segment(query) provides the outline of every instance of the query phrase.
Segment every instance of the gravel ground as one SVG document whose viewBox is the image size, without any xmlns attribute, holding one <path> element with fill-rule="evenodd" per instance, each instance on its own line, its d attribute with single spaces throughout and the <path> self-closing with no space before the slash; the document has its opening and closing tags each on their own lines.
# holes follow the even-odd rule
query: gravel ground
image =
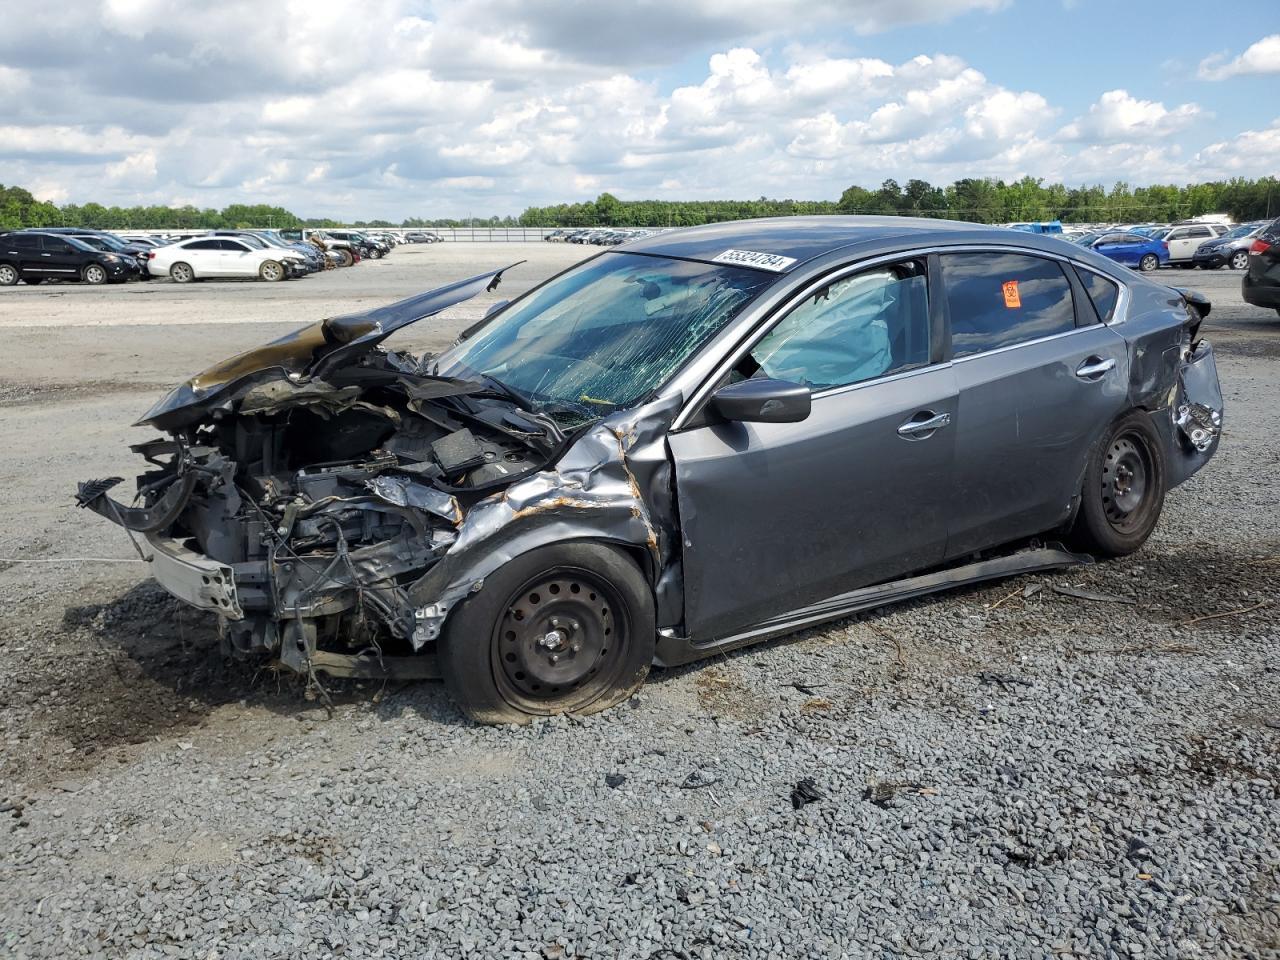
<svg viewBox="0 0 1280 960">
<path fill-rule="evenodd" d="M 251 674 L 216 657 L 213 624 L 172 602 L 132 563 L 0 563 L 0 956 L 259 957 L 1280 957 L 1280 631 L 1275 588 L 1280 568 L 1279 320 L 1240 301 L 1238 273 L 1170 274 L 1215 300 L 1209 323 L 1229 406 L 1227 436 L 1215 462 L 1171 495 L 1155 538 L 1127 560 L 1011 581 L 902 605 L 655 678 L 633 701 L 605 715 L 502 730 L 467 724 L 437 684 L 335 684 L 332 716 L 291 678 Z M 115 528 L 70 506 L 73 480 L 131 467 L 124 444 L 144 438 L 126 427 L 160 390 L 211 360 L 323 315 L 528 256 L 505 295 L 584 254 L 559 245 L 457 245 L 399 249 L 387 260 L 294 283 L 0 289 L 0 323 L 8 343 L 0 373 L 0 558 L 130 557 Z M 448 340 L 465 315 L 415 333 L 428 348 Z M 1096 603 L 1056 592 L 1079 586 L 1132 602 Z"/>
</svg>

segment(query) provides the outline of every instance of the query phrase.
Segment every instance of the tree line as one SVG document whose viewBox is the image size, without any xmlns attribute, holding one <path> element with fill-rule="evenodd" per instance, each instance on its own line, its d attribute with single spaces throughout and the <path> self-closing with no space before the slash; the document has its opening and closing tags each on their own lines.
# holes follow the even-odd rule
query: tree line
<svg viewBox="0 0 1280 960">
<path fill-rule="evenodd" d="M 1108 189 L 1100 185 L 1073 188 L 1029 177 L 1010 183 L 995 179 L 961 179 L 943 188 L 915 178 L 904 185 L 888 178 L 875 190 L 850 185 L 836 201 L 812 201 L 766 198 L 750 201 L 713 200 L 707 201 L 621 200 L 606 192 L 593 201 L 527 208 L 518 220 L 523 227 L 635 226 L 676 227 L 747 218 L 799 215 L 858 214 L 920 216 L 993 223 L 1057 220 L 1067 223 L 1156 221 L 1169 222 L 1208 213 L 1227 213 L 1240 222 L 1280 216 L 1280 181 L 1271 176 L 1253 180 L 1241 178 L 1182 186 L 1158 185 L 1135 188 L 1121 181 Z"/>
<path fill-rule="evenodd" d="M 686 201 L 646 200 L 624 201 L 606 192 L 592 201 L 528 208 L 519 216 L 456 219 L 409 217 L 396 224 L 386 220 L 355 221 L 356 228 L 491 227 L 685 226 L 756 217 L 838 214 L 907 215 L 997 223 L 1061 219 L 1064 223 L 1160 221 L 1169 222 L 1208 213 L 1227 213 L 1240 222 L 1280 216 L 1280 180 L 1270 176 L 1254 180 L 1241 178 L 1196 184 L 1135 187 L 1121 181 L 1108 189 L 1100 185 L 1071 187 L 1028 177 L 1009 183 L 994 179 L 961 179 L 943 188 L 915 178 L 902 185 L 889 178 L 876 190 L 850 185 L 837 200 L 800 200 L 782 199 Z M 220 210 L 190 206 L 106 206 L 96 203 L 58 205 L 36 199 L 26 189 L 0 184 L 0 229 L 59 226 L 130 230 L 338 227 L 346 222 L 324 218 L 303 218 L 282 207 L 265 204 L 232 204 Z"/>
</svg>

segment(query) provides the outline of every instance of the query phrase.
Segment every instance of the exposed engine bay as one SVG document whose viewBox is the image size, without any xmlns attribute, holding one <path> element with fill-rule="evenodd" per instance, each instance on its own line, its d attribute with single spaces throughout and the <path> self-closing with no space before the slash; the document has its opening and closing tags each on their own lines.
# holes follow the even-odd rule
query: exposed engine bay
<svg viewBox="0 0 1280 960">
<path fill-rule="evenodd" d="M 466 512 L 480 500 L 548 467 L 582 426 L 525 410 L 497 384 L 432 376 L 424 359 L 376 347 L 396 327 L 496 286 L 502 270 L 363 315 L 327 320 L 219 365 L 176 389 L 141 420 L 171 434 L 132 447 L 152 468 L 139 476 L 132 504 L 111 498 L 120 477 L 80 484 L 79 502 L 126 528 L 166 589 L 220 615 L 224 648 L 236 655 L 276 657 L 302 672 L 390 673 L 398 658 L 414 653 L 415 605 L 406 590 L 455 543 Z M 429 675 L 428 660 L 405 660 L 407 675 Z M 325 654 L 357 658 L 355 663 L 325 658 Z"/>
</svg>

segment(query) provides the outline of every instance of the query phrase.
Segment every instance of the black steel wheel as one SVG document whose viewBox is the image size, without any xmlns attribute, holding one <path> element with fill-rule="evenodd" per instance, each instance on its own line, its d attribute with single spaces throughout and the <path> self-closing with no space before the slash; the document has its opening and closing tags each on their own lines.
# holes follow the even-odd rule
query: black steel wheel
<svg viewBox="0 0 1280 960">
<path fill-rule="evenodd" d="M 508 701 L 536 709 L 545 702 L 561 700 L 592 700 L 612 683 L 624 658 L 630 627 L 626 617 L 619 618 L 617 611 L 624 607 L 612 585 L 588 570 L 561 567 L 531 579 L 512 596 L 494 630 L 491 647 L 494 672 Z"/>
<path fill-rule="evenodd" d="M 644 681 L 654 654 L 656 636 L 651 588 L 634 562 L 619 549 L 603 544 L 576 542 L 546 546 L 516 558 L 485 579 L 484 587 L 452 612 L 438 650 L 442 674 L 460 706 L 472 719 L 489 723 L 526 722 L 535 717 L 569 712 L 586 714 L 604 710 L 631 695 Z"/>
<path fill-rule="evenodd" d="M 1136 411 L 1116 422 L 1096 449 L 1087 468 L 1080 511 L 1073 532 L 1074 538 L 1087 549 L 1103 555 L 1116 556 L 1131 553 L 1140 548 L 1155 527 L 1162 510 L 1166 484 L 1163 452 L 1159 436 L 1146 412 Z"/>
</svg>

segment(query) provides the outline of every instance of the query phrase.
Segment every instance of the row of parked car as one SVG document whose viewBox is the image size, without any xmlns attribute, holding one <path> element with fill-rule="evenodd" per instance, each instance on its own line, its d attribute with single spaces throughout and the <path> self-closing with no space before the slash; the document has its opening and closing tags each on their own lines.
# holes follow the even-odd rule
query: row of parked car
<svg viewBox="0 0 1280 960">
<path fill-rule="evenodd" d="M 557 230 L 543 237 L 544 241 L 603 246 L 611 246 L 656 235 L 664 231 L 640 228 L 583 228 Z"/>
<path fill-rule="evenodd" d="M 47 227 L 0 233 L 0 286 L 10 286 L 21 280 L 33 286 L 50 280 L 101 284 L 164 276 L 181 283 L 214 278 L 233 278 L 281 281 L 328 269 L 353 266 L 364 259 L 382 259 L 402 240 L 392 235 L 344 230 L 217 230 L 198 235 L 177 237 L 151 234 L 121 233 L 70 227 Z"/>
<path fill-rule="evenodd" d="M 1176 224 L 1147 224 L 1106 227 L 1064 233 L 1062 238 L 1090 248 L 1122 264 L 1144 271 L 1166 267 L 1217 269 L 1224 266 L 1241 271 L 1248 269 L 1250 246 L 1271 221 L 1257 221 L 1238 225 L 1215 222 L 1187 222 Z"/>
</svg>

